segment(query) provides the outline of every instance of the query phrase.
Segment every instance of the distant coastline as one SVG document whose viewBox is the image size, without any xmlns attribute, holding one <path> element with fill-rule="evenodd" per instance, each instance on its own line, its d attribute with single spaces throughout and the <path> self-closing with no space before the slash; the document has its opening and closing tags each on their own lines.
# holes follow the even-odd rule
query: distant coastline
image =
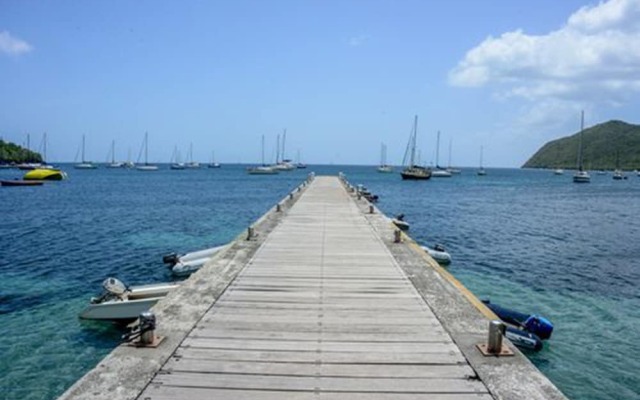
<svg viewBox="0 0 640 400">
<path fill-rule="evenodd" d="M 611 170 L 615 169 L 630 170 L 640 169 L 640 126 L 621 121 L 613 120 L 584 129 L 583 141 L 584 155 L 583 163 L 587 169 L 598 170 Z M 521 168 L 554 168 L 572 169 L 576 168 L 577 156 L 579 141 L 579 131 L 569 136 L 546 142 Z"/>
<path fill-rule="evenodd" d="M 22 147 L 13 143 L 0 140 L 0 164 L 8 164 L 31 163 L 39 163 L 43 161 L 42 156 L 38 153 Z"/>
</svg>

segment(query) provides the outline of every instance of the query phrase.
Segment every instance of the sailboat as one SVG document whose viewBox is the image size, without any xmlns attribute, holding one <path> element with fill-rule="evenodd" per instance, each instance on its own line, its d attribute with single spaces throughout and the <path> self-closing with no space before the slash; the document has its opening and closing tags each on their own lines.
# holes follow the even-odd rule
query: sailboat
<svg viewBox="0 0 640 400">
<path fill-rule="evenodd" d="M 184 166 L 188 169 L 196 169 L 200 168 L 200 164 L 198 162 L 194 162 L 193 159 L 193 146 L 191 142 L 190 146 L 188 158 L 188 162 Z"/>
<path fill-rule="evenodd" d="M 626 179 L 626 176 L 624 176 L 623 172 L 620 168 L 619 157 L 619 151 L 617 151 L 616 154 L 616 168 L 613 173 L 613 177 L 612 175 L 613 180 L 621 180 Z"/>
<path fill-rule="evenodd" d="M 587 171 L 583 170 L 583 141 L 584 119 L 584 111 L 582 111 L 581 116 L 581 128 L 579 138 L 579 144 L 577 166 L 578 170 L 573 177 L 573 183 L 590 183 L 590 176 Z"/>
<path fill-rule="evenodd" d="M 280 136 L 278 135 L 277 147 L 276 156 L 276 164 L 272 167 L 279 171 L 291 171 L 297 168 L 291 163 L 291 160 L 285 158 L 285 150 L 286 132 L 285 128 L 282 138 L 282 143 L 281 154 L 280 151 Z M 282 157 L 280 160 L 280 156 Z"/>
<path fill-rule="evenodd" d="M 143 165 L 138 165 L 137 164 L 136 169 L 140 171 L 154 171 L 158 170 L 158 166 L 157 165 L 149 164 L 148 161 L 148 132 L 145 132 L 145 135 L 143 143 L 144 153 L 144 161 L 145 161 Z M 138 159 L 140 158 L 139 156 Z"/>
<path fill-rule="evenodd" d="M 452 141 L 450 138 L 449 145 L 448 164 L 447 171 L 448 171 L 452 174 L 459 175 L 457 174 L 461 174 L 461 170 L 458 168 L 456 168 L 452 167 L 451 163 L 452 155 Z"/>
<path fill-rule="evenodd" d="M 299 169 L 306 169 L 307 167 L 307 165 L 306 164 L 301 162 L 300 150 L 298 150 L 297 153 L 297 159 L 296 168 Z"/>
<path fill-rule="evenodd" d="M 212 150 L 212 154 L 211 161 L 208 165 L 208 168 L 220 168 L 221 166 L 219 163 L 215 162 L 215 154 Z"/>
<path fill-rule="evenodd" d="M 37 165 L 36 169 L 42 169 L 57 170 L 59 169 L 47 162 L 48 157 L 47 156 L 47 147 L 48 143 L 47 138 L 47 134 L 45 131 L 43 134 L 42 142 L 42 146 L 41 146 L 43 150 L 42 157 L 42 162 L 38 164 Z"/>
<path fill-rule="evenodd" d="M 383 173 L 389 173 L 393 172 L 393 167 L 389 165 L 388 166 L 386 162 L 387 156 L 387 146 L 383 143 L 381 143 L 381 159 L 379 167 L 377 169 L 378 172 Z"/>
<path fill-rule="evenodd" d="M 136 167 L 135 166 L 135 165 L 131 160 L 131 148 L 128 148 L 128 153 L 127 160 L 124 164 L 123 167 L 128 169 Z"/>
<path fill-rule="evenodd" d="M 480 166 L 477 172 L 477 175 L 480 176 L 485 176 L 487 173 L 483 166 L 483 148 L 481 145 L 480 154 Z"/>
<path fill-rule="evenodd" d="M 280 172 L 273 167 L 265 165 L 264 160 L 264 135 L 262 135 L 262 166 L 251 167 L 247 169 L 247 173 L 254 175 L 270 175 L 277 174 Z"/>
<path fill-rule="evenodd" d="M 37 168 L 40 168 L 41 163 L 37 162 L 23 162 L 19 164 L 18 163 L 17 168 L 21 170 L 33 170 Z M 27 140 L 26 149 L 30 151 L 31 150 L 30 145 L 30 135 L 31 134 L 27 133 Z"/>
<path fill-rule="evenodd" d="M 564 174 L 564 170 L 561 168 L 559 167 L 554 170 L 554 175 L 562 175 Z M 557 147 L 556 154 L 556 160 L 561 160 L 560 159 L 560 152 L 559 147 Z M 559 161 L 555 161 L 557 162 Z"/>
<path fill-rule="evenodd" d="M 122 162 L 116 162 L 115 159 L 115 140 L 112 140 L 112 143 L 110 151 L 108 155 L 107 154 L 107 159 L 109 159 L 109 154 L 111 157 L 110 156 L 111 160 L 110 164 L 109 161 L 106 166 L 108 167 L 106 168 L 122 168 L 126 165 Z"/>
<path fill-rule="evenodd" d="M 185 169 L 185 164 L 181 162 L 180 158 L 180 154 L 178 149 L 177 146 L 174 146 L 174 150 L 171 157 L 170 162 L 170 169 L 173 170 L 181 170 Z"/>
<path fill-rule="evenodd" d="M 436 169 L 432 171 L 432 177 L 437 178 L 435 177 L 447 178 L 452 176 L 451 172 L 439 166 L 439 153 L 440 135 L 440 131 L 438 131 L 437 134 L 436 158 Z"/>
<path fill-rule="evenodd" d="M 415 158 L 417 135 L 417 129 L 418 117 L 417 114 L 414 118 L 414 122 L 411 134 L 407 146 L 403 162 L 406 166 L 401 173 L 402 180 L 428 180 L 431 176 L 431 170 L 425 167 L 417 165 L 415 162 Z M 407 156 L 409 156 L 408 164 L 407 161 Z"/>
<path fill-rule="evenodd" d="M 74 168 L 79 169 L 96 169 L 97 167 L 96 165 L 89 161 L 85 161 L 85 135 L 82 136 L 81 163 L 77 164 L 74 165 Z"/>
</svg>

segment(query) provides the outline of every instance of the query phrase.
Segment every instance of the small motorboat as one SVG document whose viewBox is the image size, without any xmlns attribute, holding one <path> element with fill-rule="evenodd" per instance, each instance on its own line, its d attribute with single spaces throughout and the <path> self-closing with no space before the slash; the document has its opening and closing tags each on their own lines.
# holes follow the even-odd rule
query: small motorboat
<svg viewBox="0 0 640 400">
<path fill-rule="evenodd" d="M 92 298 L 89 305 L 78 315 L 82 319 L 121 322 L 126 322 L 138 318 L 141 313 L 149 309 L 154 305 L 170 291 L 178 287 L 178 283 L 165 283 L 153 284 L 129 287 L 117 279 L 110 277 L 105 280 L 102 285 L 105 292 L 100 296 Z"/>
<path fill-rule="evenodd" d="M 59 169 L 43 168 L 37 168 L 39 169 L 34 169 L 27 172 L 23 177 L 24 180 L 34 180 L 38 181 L 47 180 L 62 180 L 67 178 L 67 174 Z"/>
<path fill-rule="evenodd" d="M 507 326 L 505 336 L 511 340 L 517 346 L 531 350 L 538 351 L 543 348 L 543 341 L 551 337 L 553 330 L 553 324 L 547 319 L 541 316 L 533 314 L 526 314 L 516 311 L 508 309 L 492 303 L 488 300 L 483 300 L 483 303 L 501 319 Z"/>
<path fill-rule="evenodd" d="M 404 221 L 404 214 L 400 214 L 395 217 L 397 218 L 392 219 L 392 223 L 401 230 L 405 231 L 409 230 L 410 226 L 409 222 Z"/>
<path fill-rule="evenodd" d="M 163 256 L 163 263 L 168 264 L 173 274 L 177 276 L 186 276 L 200 269 L 209 259 L 222 250 L 227 247 L 227 245 L 223 245 L 202 250 L 184 254 L 185 255 L 179 255 L 176 253 L 171 253 Z"/>
<path fill-rule="evenodd" d="M 443 265 L 449 265 L 452 260 L 450 254 L 446 251 L 445 247 L 437 243 L 432 249 L 426 246 L 421 246 L 438 264 Z"/>
<path fill-rule="evenodd" d="M 3 186 L 39 186 L 43 185 L 43 181 L 29 180 L 23 180 L 15 179 L 13 180 L 0 180 L 0 185 Z"/>
</svg>

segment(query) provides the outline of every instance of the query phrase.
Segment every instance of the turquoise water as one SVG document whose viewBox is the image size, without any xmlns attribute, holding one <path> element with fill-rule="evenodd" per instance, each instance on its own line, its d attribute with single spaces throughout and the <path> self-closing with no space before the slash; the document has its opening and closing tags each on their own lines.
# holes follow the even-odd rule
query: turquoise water
<svg viewBox="0 0 640 400">
<path fill-rule="evenodd" d="M 382 198 L 378 206 L 389 215 L 404 213 L 415 239 L 428 245 L 437 242 L 444 244 L 455 259 L 449 270 L 479 297 L 526 312 L 545 314 L 556 325 L 554 335 L 543 351 L 528 356 L 571 399 L 640 399 L 639 359 L 640 347 L 635 337 L 640 330 L 640 295 L 636 286 L 640 279 L 640 218 L 640 177 L 614 183 L 610 176 L 593 176 L 591 185 L 574 185 L 569 174 L 557 177 L 546 171 L 492 170 L 482 179 L 468 169 L 455 178 L 404 183 L 397 174 L 379 174 L 372 167 L 318 166 L 273 176 L 249 176 L 240 165 L 213 170 L 140 172 L 123 170 L 68 171 L 71 179 L 32 188 L 0 188 L 0 325 L 3 339 L 0 343 L 0 397 L 7 399 L 54 399 L 89 370 L 117 344 L 121 332 L 109 325 L 79 321 L 76 316 L 108 275 L 132 284 L 167 281 L 173 279 L 161 262 L 162 253 L 187 251 L 226 243 L 245 229 L 305 178 L 308 172 L 336 174 L 343 170 L 353 184 L 363 183 Z M 19 176 L 20 172 L 0 170 L 0 178 Z"/>
</svg>

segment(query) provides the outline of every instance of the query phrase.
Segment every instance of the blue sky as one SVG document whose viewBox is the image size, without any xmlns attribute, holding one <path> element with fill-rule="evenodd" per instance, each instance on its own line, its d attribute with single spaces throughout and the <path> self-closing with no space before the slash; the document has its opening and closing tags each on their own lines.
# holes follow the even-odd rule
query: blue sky
<svg viewBox="0 0 640 400">
<path fill-rule="evenodd" d="M 150 161 L 168 162 L 175 145 L 185 154 L 193 142 L 195 159 L 205 162 L 215 150 L 217 161 L 254 163 L 260 160 L 260 137 L 266 135 L 266 156 L 274 154 L 276 135 L 287 127 L 287 155 L 293 159 L 298 149 L 307 163 L 376 164 L 379 160 L 380 142 L 388 144 L 388 162 L 400 164 L 415 114 L 420 115 L 418 144 L 424 162 L 434 162 L 437 130 L 442 132 L 440 159 L 446 164 L 449 140 L 453 143 L 453 165 L 477 166 L 482 144 L 486 166 L 518 167 L 545 142 L 578 130 L 580 110 L 585 109 L 587 126 L 615 118 L 639 124 L 640 58 L 640 0 L 611 0 L 603 3 L 571 0 L 514 1 L 510 0 L 396 1 L 210 1 L 195 2 L 131 1 L 0 1 L 0 137 L 23 144 L 29 132 L 35 148 L 47 131 L 51 160 L 74 160 L 84 133 L 87 138 L 87 158 L 105 162 L 111 141 L 115 139 L 118 158 L 126 159 L 128 148 L 136 159 L 145 131 L 149 131 Z"/>
</svg>

